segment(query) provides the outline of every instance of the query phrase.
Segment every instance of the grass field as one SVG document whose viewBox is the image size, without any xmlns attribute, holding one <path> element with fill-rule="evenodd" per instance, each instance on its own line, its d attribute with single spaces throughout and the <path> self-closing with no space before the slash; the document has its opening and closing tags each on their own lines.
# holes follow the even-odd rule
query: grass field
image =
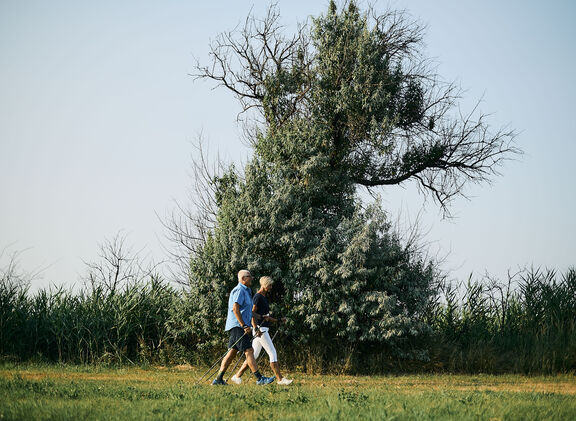
<svg viewBox="0 0 576 421">
<path fill-rule="evenodd" d="M 576 420 L 576 377 L 572 375 L 545 377 L 469 375 L 421 375 L 360 377 L 348 376 L 312 376 L 296 373 L 289 373 L 295 380 L 292 386 L 256 386 L 251 376 L 245 376 L 245 384 L 213 388 L 208 381 L 200 385 L 193 385 L 203 370 L 190 367 L 156 368 L 107 368 L 78 366 L 6 365 L 0 366 L 0 420 L 71 420 L 242 419 L 248 420 L 309 419 L 319 420 L 356 419 L 425 420 L 429 419 L 544 420 Z"/>
</svg>

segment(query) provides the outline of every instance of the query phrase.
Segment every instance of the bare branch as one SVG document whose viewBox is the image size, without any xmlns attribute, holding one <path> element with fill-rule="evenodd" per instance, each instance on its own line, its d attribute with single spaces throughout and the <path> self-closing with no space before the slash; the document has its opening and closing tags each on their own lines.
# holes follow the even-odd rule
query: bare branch
<svg viewBox="0 0 576 421">
<path fill-rule="evenodd" d="M 126 235 L 119 231 L 113 238 L 105 240 L 99 247 L 99 260 L 92 262 L 84 262 L 88 270 L 86 281 L 87 286 L 92 290 L 102 289 L 106 294 L 115 294 L 120 288 L 139 283 L 147 278 L 156 276 L 157 269 L 161 263 L 150 263 L 145 267 L 142 261 L 141 255 L 142 249 L 134 253 L 131 248 L 126 246 Z"/>
<path fill-rule="evenodd" d="M 202 133 L 200 133 L 193 145 L 194 151 L 192 155 L 192 186 L 188 196 L 188 200 L 186 204 L 175 202 L 176 209 L 166 218 L 159 218 L 166 230 L 166 238 L 172 246 L 166 249 L 175 268 L 172 272 L 172 279 L 186 287 L 190 285 L 190 258 L 201 251 L 209 236 L 213 231 L 216 224 L 217 207 L 216 198 L 216 180 L 224 171 L 224 162 L 218 157 L 214 160 L 210 161 L 208 157 L 208 149 L 204 145 Z"/>
<path fill-rule="evenodd" d="M 294 93 L 283 107 L 283 112 L 279 112 L 278 104 L 265 102 L 271 91 L 286 89 L 277 77 L 284 73 L 290 73 L 300 54 L 308 49 L 308 41 L 305 35 L 304 27 L 300 27 L 296 35 L 287 39 L 282 36 L 282 27 L 279 22 L 280 15 L 276 6 L 272 6 L 264 19 L 258 19 L 252 16 L 248 16 L 242 29 L 220 34 L 212 44 L 210 53 L 211 63 L 207 65 L 196 64 L 197 73 L 193 75 L 196 79 L 210 79 L 233 92 L 242 105 L 241 114 L 254 109 L 260 113 L 268 124 L 280 124 L 294 114 L 299 102 L 303 100 L 308 87 L 304 85 Z"/>
</svg>

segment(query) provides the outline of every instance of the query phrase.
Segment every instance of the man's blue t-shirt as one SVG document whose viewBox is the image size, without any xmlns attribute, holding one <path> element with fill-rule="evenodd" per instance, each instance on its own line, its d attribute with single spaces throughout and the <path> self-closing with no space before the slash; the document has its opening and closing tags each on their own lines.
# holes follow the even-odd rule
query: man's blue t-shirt
<svg viewBox="0 0 576 421">
<path fill-rule="evenodd" d="M 233 304 L 238 303 L 240 307 L 240 310 L 244 323 L 251 327 L 252 311 L 252 294 L 250 288 L 239 282 L 237 286 L 231 291 L 228 304 L 227 320 L 226 321 L 225 332 L 235 327 L 242 327 L 239 323 L 233 312 Z"/>
</svg>

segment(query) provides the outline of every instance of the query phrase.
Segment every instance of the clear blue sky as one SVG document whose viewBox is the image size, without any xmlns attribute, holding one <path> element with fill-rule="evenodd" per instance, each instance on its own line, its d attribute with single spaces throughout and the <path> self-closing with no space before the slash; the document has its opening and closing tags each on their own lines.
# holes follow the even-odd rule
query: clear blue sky
<svg viewBox="0 0 576 421">
<path fill-rule="evenodd" d="M 128 244 L 157 262 L 163 259 L 164 230 L 155 214 L 166 215 L 174 209 L 174 200 L 185 201 L 190 184 L 191 143 L 202 130 L 213 151 L 230 161 L 250 156 L 250 152 L 240 141 L 236 118 L 238 106 L 229 92 L 192 79 L 194 56 L 206 62 L 209 39 L 238 25 L 250 10 L 262 16 L 268 2 L 225 1 L 221 2 L 157 1 L 0 0 L 0 249 L 7 253 L 21 249 L 20 267 L 27 272 L 43 271 L 32 284 L 33 289 L 51 284 L 78 284 L 85 272 L 83 261 L 96 260 L 99 243 L 121 231 L 128 235 Z M 412 185 L 382 191 L 384 202 L 395 218 L 410 222 L 420 213 L 432 254 L 447 255 L 445 266 L 455 279 L 488 272 L 499 277 L 524 265 L 548 266 L 562 271 L 576 263 L 576 179 L 574 161 L 576 154 L 576 121 L 573 100 L 576 96 L 576 7 L 572 1 L 425 1 L 377 2 L 376 9 L 394 8 L 405 9 L 427 26 L 427 54 L 437 60 L 439 73 L 467 89 L 464 111 L 482 96 L 482 111 L 491 113 L 493 126 L 508 124 L 519 132 L 518 145 L 526 153 L 519 161 L 507 163 L 492 186 L 469 186 L 470 201 L 458 198 L 451 207 L 455 219 L 443 222 L 436 204 L 423 202 Z M 278 4 L 288 31 L 294 29 L 296 23 L 325 10 L 329 1 L 279 0 Z"/>
</svg>

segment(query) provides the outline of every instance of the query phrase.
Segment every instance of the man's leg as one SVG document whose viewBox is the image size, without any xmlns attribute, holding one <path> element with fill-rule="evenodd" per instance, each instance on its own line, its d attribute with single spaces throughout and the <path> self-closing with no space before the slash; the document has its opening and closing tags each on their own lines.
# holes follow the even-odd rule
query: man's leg
<svg viewBox="0 0 576 421">
<path fill-rule="evenodd" d="M 231 348 L 223 359 L 221 363 L 220 370 L 216 379 L 218 381 L 223 381 L 223 376 L 226 370 L 235 357 L 237 353 L 237 351 L 235 348 Z"/>
<path fill-rule="evenodd" d="M 224 373 L 227 369 L 230 364 L 234 359 L 236 357 L 237 351 L 235 348 L 233 348 L 229 350 L 229 351 L 222 361 L 220 369 L 220 372 Z"/>
</svg>

